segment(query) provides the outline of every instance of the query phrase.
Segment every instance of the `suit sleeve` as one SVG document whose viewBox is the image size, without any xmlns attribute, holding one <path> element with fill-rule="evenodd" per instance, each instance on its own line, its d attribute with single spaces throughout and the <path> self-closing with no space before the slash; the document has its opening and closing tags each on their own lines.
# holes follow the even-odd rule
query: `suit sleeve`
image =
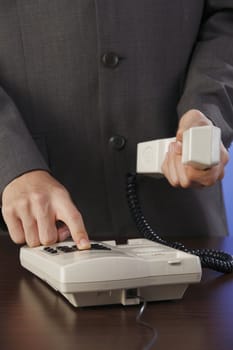
<svg viewBox="0 0 233 350">
<path fill-rule="evenodd" d="M 35 170 L 49 170 L 47 165 L 25 125 L 15 105 L 8 95 L 0 88 L 0 195 L 7 184 L 17 177 L 27 172 Z"/>
<path fill-rule="evenodd" d="M 197 42 L 194 49 L 187 73 L 183 94 L 180 100 L 177 108 L 179 117 L 192 108 L 198 109 L 204 113 L 217 126 L 221 128 L 223 142 L 228 148 L 233 138 L 233 0 L 210 0 L 206 2 L 202 23 Z"/>
</svg>

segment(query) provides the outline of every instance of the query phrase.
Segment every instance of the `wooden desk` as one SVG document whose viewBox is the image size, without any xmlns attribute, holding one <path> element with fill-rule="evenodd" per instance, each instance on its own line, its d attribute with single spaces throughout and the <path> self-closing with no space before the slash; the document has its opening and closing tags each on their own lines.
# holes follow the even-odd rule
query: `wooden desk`
<svg viewBox="0 0 233 350">
<path fill-rule="evenodd" d="M 19 248 L 11 242 L 9 238 L 1 236 L 0 241 L 0 346 L 2 350 L 18 350 L 22 349 L 43 350 L 93 350 L 97 349 L 106 350 L 141 350 L 147 344 L 151 337 L 151 331 L 137 324 L 135 318 L 139 310 L 139 306 L 111 306 L 76 309 L 44 283 L 19 266 L 18 255 Z M 148 303 L 143 319 L 158 330 L 158 339 L 153 349 L 162 350 L 233 350 L 233 275 L 222 275 L 213 271 L 205 270 L 201 284 L 190 286 L 183 299 L 178 301 Z M 214 239 L 207 241 L 199 240 L 188 242 L 189 246 L 208 246 L 225 249 L 233 253 L 233 239 L 226 239 Z"/>
</svg>

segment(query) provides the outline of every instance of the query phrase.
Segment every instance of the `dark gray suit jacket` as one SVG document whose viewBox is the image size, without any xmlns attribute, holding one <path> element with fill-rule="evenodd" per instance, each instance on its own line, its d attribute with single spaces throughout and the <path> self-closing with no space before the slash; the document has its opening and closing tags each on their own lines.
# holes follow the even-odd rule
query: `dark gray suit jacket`
<svg viewBox="0 0 233 350">
<path fill-rule="evenodd" d="M 67 187 L 84 218 L 90 237 L 104 237 L 109 238 L 135 235 L 136 229 L 128 209 L 125 194 L 126 173 L 135 171 L 136 155 L 136 146 L 138 142 L 175 135 L 179 118 L 190 108 L 200 109 L 221 128 L 225 145 L 229 147 L 233 134 L 233 5 L 232 0 L 86 0 L 10 0 L 6 1 L 0 0 L 0 192 L 14 178 L 33 169 L 47 169 L 62 183 Z M 164 178 L 160 180 L 147 177 L 139 179 L 139 191 L 145 213 L 154 229 L 166 236 L 179 235 L 227 235 L 227 228 L 221 186 L 221 182 L 210 188 L 198 190 L 185 190 L 172 188 Z"/>
</svg>

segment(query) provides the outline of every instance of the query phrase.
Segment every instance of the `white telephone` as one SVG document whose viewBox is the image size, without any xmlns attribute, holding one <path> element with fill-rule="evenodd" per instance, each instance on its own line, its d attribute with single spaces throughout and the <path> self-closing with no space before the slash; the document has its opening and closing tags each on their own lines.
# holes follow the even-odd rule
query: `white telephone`
<svg viewBox="0 0 233 350">
<path fill-rule="evenodd" d="M 138 304 L 141 299 L 148 301 L 175 299 L 181 298 L 190 283 L 198 283 L 201 278 L 201 266 L 199 257 L 144 238 L 140 239 L 129 239 L 126 245 L 116 245 L 115 241 L 92 242 L 91 250 L 79 251 L 73 241 L 68 241 L 55 244 L 49 247 L 42 247 L 30 248 L 25 246 L 20 249 L 20 260 L 22 265 L 62 294 L 74 307 L 120 303 L 124 305 Z M 220 156 L 220 129 L 208 126 L 190 129 L 184 136 L 183 145 L 183 162 L 194 164 L 203 168 L 217 164 Z M 147 142 L 138 145 L 137 173 L 161 173 L 161 165 L 168 145 L 174 138 Z"/>
<path fill-rule="evenodd" d="M 62 294 L 74 307 L 120 303 L 124 305 L 140 304 L 140 297 L 147 301 L 170 299 L 178 299 L 182 297 L 189 284 L 199 282 L 201 278 L 201 265 L 198 257 L 145 239 L 130 239 L 126 245 L 116 245 L 115 241 L 93 242 L 91 250 L 79 251 L 73 241 L 68 241 L 47 247 L 42 246 L 34 248 L 22 247 L 20 251 L 20 259 L 22 266 L 32 272 Z"/>
</svg>

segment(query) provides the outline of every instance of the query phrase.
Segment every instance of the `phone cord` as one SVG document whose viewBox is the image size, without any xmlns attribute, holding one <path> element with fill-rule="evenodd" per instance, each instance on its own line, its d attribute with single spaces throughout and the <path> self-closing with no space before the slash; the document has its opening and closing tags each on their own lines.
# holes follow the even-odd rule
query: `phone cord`
<svg viewBox="0 0 233 350">
<path fill-rule="evenodd" d="M 147 239 L 160 243 L 179 250 L 196 255 L 200 258 L 201 263 L 202 267 L 209 268 L 219 272 L 225 273 L 229 273 L 233 272 L 233 257 L 229 254 L 222 251 L 211 249 L 189 249 L 185 247 L 182 243 L 178 242 L 168 242 L 160 237 L 151 227 L 145 218 L 142 211 L 139 201 L 137 193 L 137 183 L 136 179 L 137 175 L 134 173 L 129 173 L 127 176 L 127 199 L 129 208 L 132 216 L 134 220 L 139 233 L 143 235 Z"/>
</svg>

